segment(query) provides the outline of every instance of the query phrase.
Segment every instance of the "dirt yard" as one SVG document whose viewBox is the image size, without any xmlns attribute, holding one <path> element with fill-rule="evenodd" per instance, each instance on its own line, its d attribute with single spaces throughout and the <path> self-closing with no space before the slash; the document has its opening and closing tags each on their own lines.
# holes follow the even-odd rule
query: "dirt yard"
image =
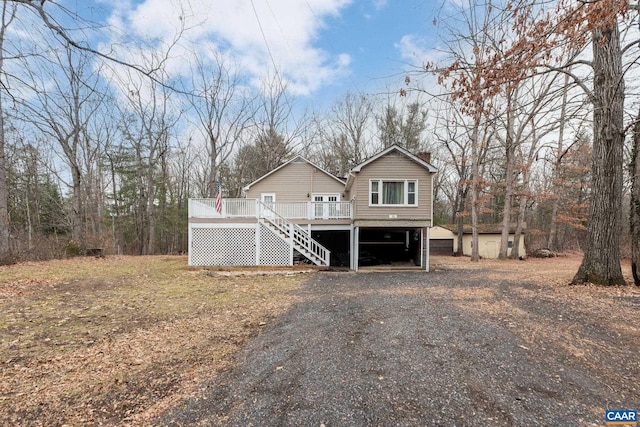
<svg viewBox="0 0 640 427">
<path fill-rule="evenodd" d="M 199 383 L 229 366 L 230 358 L 248 338 L 256 335 L 293 302 L 292 292 L 309 274 L 283 271 L 276 275 L 251 274 L 237 275 L 187 268 L 185 257 L 108 257 L 102 259 L 84 258 L 0 267 L 0 424 L 8 426 L 47 425 L 138 424 L 181 399 L 198 392 Z"/>
<path fill-rule="evenodd" d="M 86 258 L 0 267 L 0 424 L 5 425 L 148 425 L 188 401 L 202 395 L 206 382 L 220 373 L 230 371 L 237 362 L 235 356 L 252 338 L 266 330 L 295 303 L 303 302 L 308 295 L 300 285 L 316 273 L 284 269 L 266 272 L 259 270 L 226 272 L 187 268 L 185 257 L 109 257 L 102 259 Z M 640 290 L 634 287 L 601 288 L 593 286 L 566 286 L 581 261 L 578 255 L 550 259 L 500 262 L 489 259 L 473 264 L 466 258 L 434 257 L 431 264 L 434 271 L 480 272 L 486 286 L 473 290 L 458 289 L 452 298 L 469 299 L 463 292 L 475 293 L 464 309 L 507 317 L 527 330 L 527 336 L 535 337 L 538 325 L 512 320 L 517 313 L 504 314 L 505 301 L 482 297 L 494 283 L 504 280 L 536 283 L 542 287 L 537 297 L 597 313 L 610 312 L 611 301 L 638 301 Z M 621 308 L 606 320 L 613 330 L 637 337 L 637 308 Z M 579 353 L 583 343 L 569 341 L 565 344 Z M 569 332 L 558 329 L 557 333 L 570 340 Z M 625 263 L 625 274 L 630 277 L 629 266 Z M 336 277 L 354 273 L 330 273 Z M 534 292 L 524 288 L 520 292 Z"/>
<path fill-rule="evenodd" d="M 234 368 L 212 378 L 203 385 L 202 395 L 188 399 L 164 414 L 153 423 L 165 426 L 209 425 L 232 426 L 450 426 L 467 427 L 558 426 L 595 427 L 603 425 L 605 408 L 637 409 L 640 398 L 638 383 L 640 376 L 640 292 L 634 287 L 603 289 L 589 286 L 571 287 L 566 285 L 580 260 L 576 257 L 545 260 L 470 263 L 463 259 L 434 259 L 434 271 L 427 274 L 413 270 L 371 271 L 364 273 L 319 273 L 301 285 L 301 299 L 238 353 Z"/>
</svg>

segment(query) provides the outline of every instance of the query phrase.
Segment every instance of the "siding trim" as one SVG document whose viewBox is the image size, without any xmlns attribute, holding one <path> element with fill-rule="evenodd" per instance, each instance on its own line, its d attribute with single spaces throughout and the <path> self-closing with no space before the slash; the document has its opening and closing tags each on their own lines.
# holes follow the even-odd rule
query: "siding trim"
<svg viewBox="0 0 640 427">
<path fill-rule="evenodd" d="M 437 169 L 429 163 L 426 162 L 398 145 L 394 144 L 386 149 L 368 159 L 354 167 L 351 171 L 354 172 L 360 172 L 361 168 L 376 160 L 389 153 L 393 151 L 397 151 L 426 169 L 431 173 L 437 172 Z"/>
<path fill-rule="evenodd" d="M 242 188 L 244 192 L 249 191 L 250 187 L 259 182 L 283 168 L 299 159 L 325 174 L 340 183 L 344 186 L 346 181 L 344 181 L 325 170 L 316 165 L 310 161 L 299 155 L 297 155 L 288 161 L 277 167 L 251 183 Z"/>
</svg>

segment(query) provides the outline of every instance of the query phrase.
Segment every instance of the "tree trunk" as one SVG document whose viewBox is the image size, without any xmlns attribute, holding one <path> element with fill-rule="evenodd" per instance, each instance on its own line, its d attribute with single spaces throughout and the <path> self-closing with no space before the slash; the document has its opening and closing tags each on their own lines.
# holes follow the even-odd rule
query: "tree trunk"
<svg viewBox="0 0 640 427">
<path fill-rule="evenodd" d="M 4 126 L 4 114 L 2 102 L 2 95 L 0 92 L 0 261 L 5 260 L 10 254 L 9 223 L 8 196 L 8 187 L 5 149 L 6 149 Z M 2 69 L 2 65 L 0 61 L 0 70 Z M 0 50 L 0 57 L 2 54 Z"/>
<path fill-rule="evenodd" d="M 7 88 L 3 85 L 0 89 L 0 261 L 5 260 L 10 254 L 10 235 L 9 230 L 10 224 L 9 220 L 8 199 L 9 195 L 8 192 L 5 131 L 3 101 L 3 91 Z M 7 10 L 7 2 L 2 2 L 2 20 L 0 28 L 0 73 L 4 72 L 4 41 L 5 31 L 15 12 L 11 13 Z"/>
<path fill-rule="evenodd" d="M 72 176 L 72 205 L 71 228 L 71 238 L 79 245 L 85 246 L 83 228 L 83 214 L 82 191 L 82 177 L 79 165 L 75 164 L 71 158 L 70 159 Z"/>
<path fill-rule="evenodd" d="M 146 250 L 144 255 L 151 255 L 155 254 L 156 240 L 156 208 L 154 203 L 156 194 L 156 190 L 154 169 L 154 165 L 148 164 L 147 189 L 147 202 L 146 213 L 147 235 L 145 236 L 146 242 Z"/>
<path fill-rule="evenodd" d="M 632 263 L 632 273 L 634 282 L 636 286 L 640 286 L 640 111 L 639 113 L 634 128 L 633 145 L 630 166 L 630 173 L 632 185 L 631 194 L 630 219 Z"/>
<path fill-rule="evenodd" d="M 552 176 L 552 188 L 555 190 L 559 187 L 557 181 L 559 177 L 562 155 L 564 148 L 564 131 L 566 118 L 567 100 L 567 96 L 569 81 L 569 75 L 566 73 L 564 83 L 560 116 L 560 124 L 558 132 L 558 137 L 556 159 Z M 550 223 L 550 229 L 547 244 L 547 248 L 554 251 L 558 250 L 557 240 L 556 240 L 558 224 L 557 223 L 557 217 L 559 205 L 559 198 L 557 195 L 557 191 L 554 191 L 554 197 L 552 203 Z"/>
<path fill-rule="evenodd" d="M 514 235 L 514 236 L 510 258 L 515 259 L 520 259 L 521 255 L 519 252 L 520 241 L 525 222 L 525 216 L 527 208 L 529 189 L 529 164 L 524 167 L 522 171 L 522 193 L 520 197 L 520 202 Z"/>
<path fill-rule="evenodd" d="M 479 140 L 479 130 L 480 120 L 476 119 L 472 133 L 472 174 L 471 197 L 472 240 L 471 261 L 479 261 L 479 255 L 478 220 L 479 198 L 478 192 L 479 184 L 479 175 L 480 171 L 479 164 L 479 155 L 478 150 Z"/>
<path fill-rule="evenodd" d="M 620 285 L 625 283 L 620 264 L 620 246 L 623 172 L 622 174 L 624 134 L 623 121 L 624 85 L 622 67 L 622 58 L 618 25 L 615 21 L 609 28 L 593 30 L 593 58 L 594 80 L 593 102 L 594 106 L 594 133 L 592 167 L 592 191 L 589 209 L 589 219 L 585 254 L 581 266 L 573 279 L 572 284 L 589 282 L 602 285 Z"/>
<path fill-rule="evenodd" d="M 520 240 L 523 229 L 526 210 L 526 206 L 528 198 L 526 195 L 522 195 L 520 201 L 517 223 L 514 234 L 513 244 L 510 256 L 510 258 L 515 259 L 519 259 L 521 255 L 519 252 Z"/>
<path fill-rule="evenodd" d="M 121 221 L 120 207 L 117 187 L 115 159 L 107 152 L 107 157 L 109 160 L 111 179 L 112 194 L 113 200 L 113 207 L 115 215 L 111 214 L 112 224 L 112 237 L 115 247 L 115 252 L 118 256 L 122 253 L 123 239 L 123 229 Z"/>
<path fill-rule="evenodd" d="M 217 162 L 217 156 L 218 152 L 217 147 L 217 138 L 212 134 L 210 134 L 209 139 L 210 148 L 209 157 L 209 173 L 208 192 L 207 196 L 210 198 L 215 198 L 217 194 L 217 178 L 218 173 Z"/>
<path fill-rule="evenodd" d="M 501 235 L 500 248 L 498 256 L 499 259 L 506 259 L 508 256 L 508 245 L 511 226 L 511 214 L 513 190 L 513 181 L 511 178 L 507 177 L 504 196 L 504 200 L 503 215 Z M 512 167 L 508 165 L 507 174 L 513 174 Z"/>
<path fill-rule="evenodd" d="M 463 256 L 464 254 L 463 242 L 464 230 L 464 218 L 462 214 L 464 210 L 466 204 L 467 190 L 459 191 L 459 201 L 457 213 L 456 218 L 457 230 L 457 249 L 454 255 L 457 256 Z M 460 185 L 465 185 L 467 184 L 460 183 Z"/>
<path fill-rule="evenodd" d="M 514 182 L 515 144 L 513 136 L 512 101 L 512 93 L 507 91 L 506 109 L 506 127 L 505 150 L 506 171 L 505 178 L 505 187 L 503 213 L 500 247 L 498 259 L 506 259 L 508 255 L 508 244 L 510 232 L 512 201 Z"/>
</svg>

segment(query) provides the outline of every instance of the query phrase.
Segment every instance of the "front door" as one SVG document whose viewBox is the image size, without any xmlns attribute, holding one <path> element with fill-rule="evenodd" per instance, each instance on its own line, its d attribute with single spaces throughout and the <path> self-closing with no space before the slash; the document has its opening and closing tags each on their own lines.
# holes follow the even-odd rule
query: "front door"
<svg viewBox="0 0 640 427">
<path fill-rule="evenodd" d="M 323 195 L 313 195 L 313 209 L 314 219 L 320 219 L 337 218 L 339 211 L 339 195 L 335 194 L 327 194 Z"/>
<path fill-rule="evenodd" d="M 270 209 L 264 208 L 266 207 L 261 207 L 261 211 L 260 213 L 261 217 L 273 217 L 274 215 L 272 209 L 275 209 L 276 193 L 261 193 L 261 200 L 262 204 L 270 208 Z"/>
</svg>

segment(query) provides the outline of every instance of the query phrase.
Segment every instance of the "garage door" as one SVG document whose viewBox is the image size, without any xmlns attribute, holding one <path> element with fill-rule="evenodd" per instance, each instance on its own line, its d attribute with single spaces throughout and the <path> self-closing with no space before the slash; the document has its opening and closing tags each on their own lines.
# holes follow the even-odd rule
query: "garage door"
<svg viewBox="0 0 640 427">
<path fill-rule="evenodd" d="M 430 245 L 429 243 L 430 250 L 430 254 L 435 255 L 453 255 L 453 239 L 430 239 Z"/>
</svg>

